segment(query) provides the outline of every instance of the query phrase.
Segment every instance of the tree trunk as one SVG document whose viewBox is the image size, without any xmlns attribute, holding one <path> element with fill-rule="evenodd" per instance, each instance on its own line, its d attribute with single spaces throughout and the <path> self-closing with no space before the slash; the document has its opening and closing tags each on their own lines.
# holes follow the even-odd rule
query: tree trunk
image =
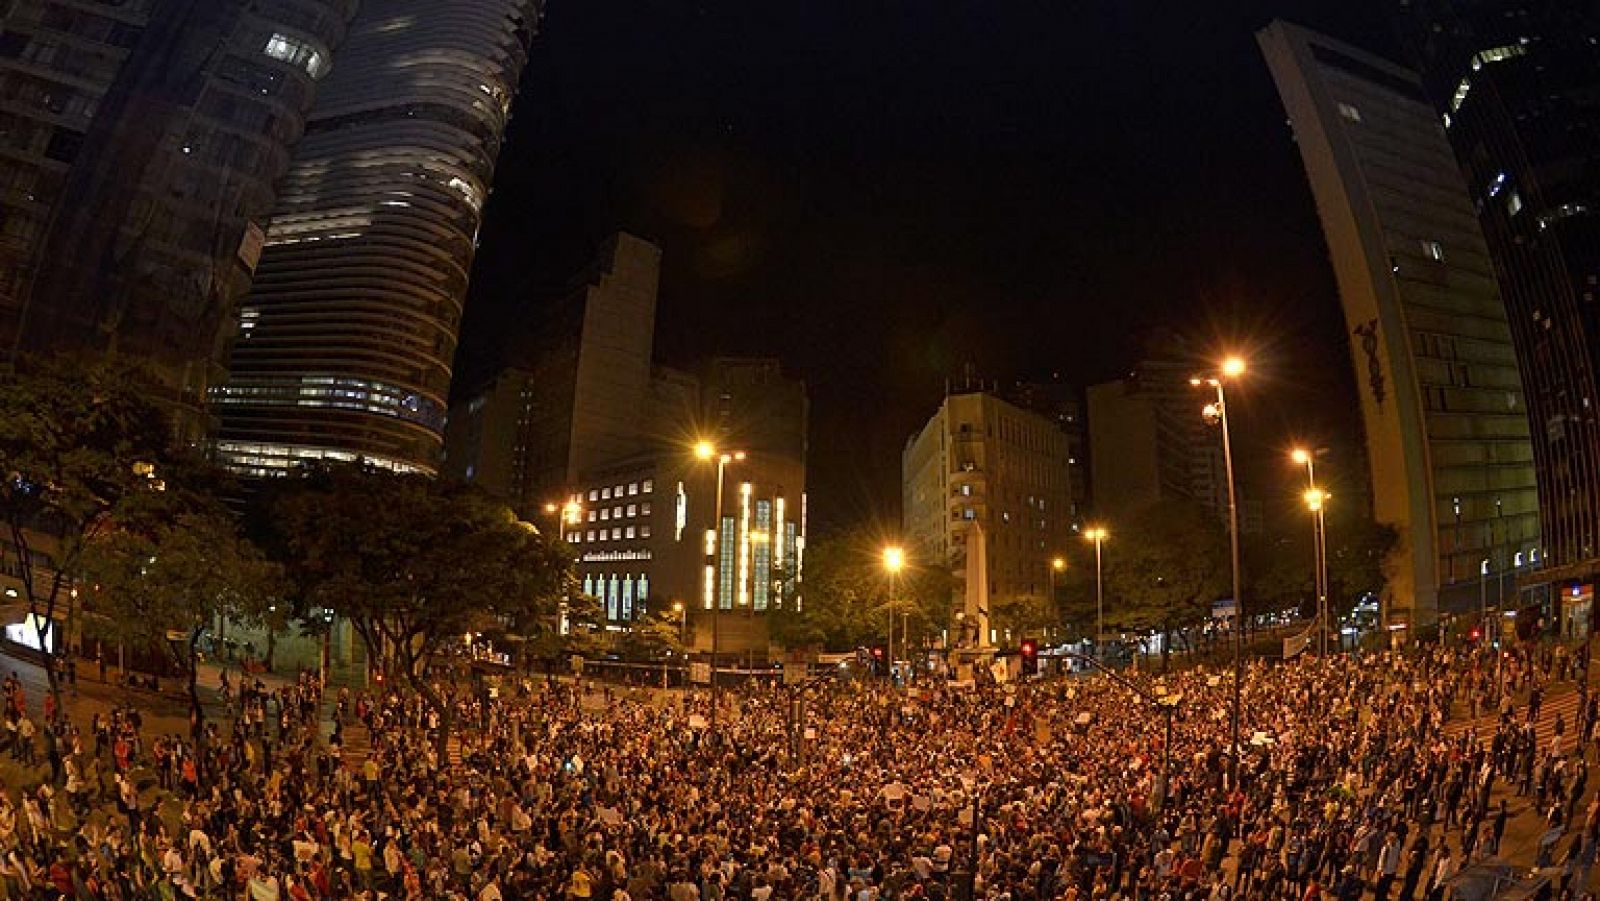
<svg viewBox="0 0 1600 901">
<path fill-rule="evenodd" d="M 196 627 L 191 630 L 187 648 L 187 659 L 188 695 L 190 703 L 190 721 L 192 736 L 198 748 L 203 733 L 204 713 L 198 690 L 198 661 L 197 646 L 201 633 L 201 627 Z"/>
<path fill-rule="evenodd" d="M 1171 621 L 1167 621 L 1163 625 L 1162 640 L 1162 671 L 1164 675 L 1170 671 L 1170 649 L 1172 637 Z"/>
<path fill-rule="evenodd" d="M 276 628 L 269 625 L 268 630 L 266 654 L 263 662 L 265 671 L 269 673 L 273 672 L 276 643 Z"/>
</svg>

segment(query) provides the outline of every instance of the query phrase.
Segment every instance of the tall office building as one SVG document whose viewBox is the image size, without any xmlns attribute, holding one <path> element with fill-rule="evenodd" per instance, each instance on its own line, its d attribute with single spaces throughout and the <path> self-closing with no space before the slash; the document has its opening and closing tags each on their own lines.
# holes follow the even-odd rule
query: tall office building
<svg viewBox="0 0 1600 901">
<path fill-rule="evenodd" d="M 1291 121 L 1324 229 L 1348 327 L 1360 393 L 1375 516 L 1400 532 L 1384 609 L 1389 625 L 1421 628 L 1435 622 L 1440 607 L 1477 610 L 1489 570 L 1539 548 L 1539 514 L 1528 422 L 1511 334 L 1484 239 L 1442 128 L 1416 74 L 1380 58 L 1286 23 L 1276 22 L 1257 35 Z"/>
<path fill-rule="evenodd" d="M 358 458 L 394 470 L 434 472 L 439 462 L 453 359 L 476 235 L 520 75 L 539 18 L 536 0 L 496 0 L 443 4 L 430 0 L 372 0 L 363 4 L 339 53 L 339 63 L 323 83 L 275 208 L 253 289 L 240 308 L 228 382 L 213 393 L 222 423 L 216 448 L 221 462 L 246 476 L 277 475 L 306 460 Z"/>
<path fill-rule="evenodd" d="M 1167 362 L 1147 361 L 1126 378 L 1089 387 L 1087 397 L 1091 493 L 1097 515 L 1115 518 L 1163 501 L 1179 500 L 1197 504 L 1222 521 L 1227 517 L 1227 500 L 1224 462 L 1219 439 L 1199 414 L 1203 400 L 1188 382 L 1195 368 Z"/>
<path fill-rule="evenodd" d="M 1521 364 L 1530 420 L 1542 523 L 1542 569 L 1522 572 L 1523 584 L 1567 583 L 1590 595 L 1600 567 L 1600 357 L 1600 102 L 1600 5 L 1552 0 L 1403 0 L 1397 5 L 1403 34 L 1462 170 L 1500 282 Z"/>
<path fill-rule="evenodd" d="M 987 622 L 988 635 L 966 635 L 963 642 L 983 646 L 1002 644 L 1022 637 L 1013 631 L 1023 623 L 1008 621 L 1004 611 L 1046 602 L 1053 578 L 1050 561 L 1073 541 L 1068 436 L 1049 418 L 1018 407 L 974 382 L 955 385 L 926 425 L 908 441 L 902 455 L 903 525 L 920 559 L 948 561 L 959 582 L 958 595 L 968 598 L 962 624 Z M 968 585 L 974 578 L 984 578 L 987 586 Z"/>
<path fill-rule="evenodd" d="M 510 366 L 471 392 L 452 409 L 444 474 L 475 482 L 526 512 L 564 494 L 578 483 L 579 476 L 647 449 L 646 410 L 660 417 L 672 412 L 686 429 L 698 417 L 698 388 L 688 409 L 651 402 L 653 340 L 661 251 L 649 242 L 623 232 L 606 243 L 593 266 L 560 299 L 535 305 L 534 324 L 527 335 L 509 343 Z"/>
<path fill-rule="evenodd" d="M 205 424 L 199 415 L 208 388 L 220 378 L 227 326 L 256 266 L 264 226 L 318 80 L 327 75 L 357 0 L 130 0 L 114 3 L 73 0 L 10 0 L 0 3 L 0 338 L 8 352 L 112 351 L 144 360 L 180 413 L 188 438 L 198 438 Z"/>
</svg>

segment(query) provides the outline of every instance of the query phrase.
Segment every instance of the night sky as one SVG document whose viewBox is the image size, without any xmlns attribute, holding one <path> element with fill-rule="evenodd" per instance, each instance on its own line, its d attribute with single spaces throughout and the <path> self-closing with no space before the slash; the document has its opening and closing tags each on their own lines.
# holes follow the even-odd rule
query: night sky
<svg viewBox="0 0 1600 901">
<path fill-rule="evenodd" d="M 539 312 L 529 297 L 582 269 L 607 234 L 626 229 L 659 243 L 665 252 L 656 341 L 657 362 L 684 366 L 711 354 L 774 355 L 808 384 L 812 400 L 810 507 L 822 529 L 869 519 L 898 520 L 900 449 L 937 406 L 947 378 L 969 362 L 994 379 L 1051 374 L 1084 384 L 1119 376 L 1136 361 L 1141 332 L 1159 323 L 1178 327 L 1206 346 L 1246 348 L 1254 366 L 1249 392 L 1238 399 L 1242 451 L 1269 487 L 1291 434 L 1352 449 L 1356 402 L 1331 273 L 1307 183 L 1253 32 L 1278 15 L 1383 53 L 1392 48 L 1381 0 L 1101 0 L 1077 3 L 1039 0 L 550 0 L 543 33 L 534 46 L 483 229 L 458 366 L 458 386 L 493 358 L 494 338 Z"/>
</svg>

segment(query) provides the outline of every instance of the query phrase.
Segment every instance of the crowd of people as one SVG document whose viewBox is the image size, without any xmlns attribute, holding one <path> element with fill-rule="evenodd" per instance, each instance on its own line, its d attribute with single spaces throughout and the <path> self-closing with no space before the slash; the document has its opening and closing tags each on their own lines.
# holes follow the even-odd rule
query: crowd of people
<svg viewBox="0 0 1600 901">
<path fill-rule="evenodd" d="M 1162 676 L 1063 676 L 1015 683 L 920 681 L 902 689 L 850 679 L 802 690 L 773 685 L 667 694 L 536 678 L 491 694 L 442 680 L 428 691 L 325 692 L 310 675 L 273 689 L 249 678 L 220 692 L 227 708 L 196 735 L 148 735 L 137 710 L 120 708 L 80 729 L 51 704 L 37 723 L 15 676 L 4 683 L 4 744 L 31 784 L 0 795 L 0 899 L 516 899 L 864 901 L 969 897 L 996 899 L 1446 898 L 1459 871 L 1501 857 L 1509 820 L 1531 807 L 1539 820 L 1532 864 L 1548 867 L 1548 897 L 1585 898 L 1600 836 L 1600 805 L 1587 790 L 1600 699 L 1587 696 L 1587 656 L 1544 647 L 1507 654 L 1437 647 L 1248 665 L 1243 681 L 1239 760 L 1230 755 L 1231 673 L 1195 669 Z M 1552 726 L 1538 727 L 1546 697 L 1580 692 Z M 1151 698 L 1171 697 L 1171 749 L 1165 714 Z"/>
</svg>

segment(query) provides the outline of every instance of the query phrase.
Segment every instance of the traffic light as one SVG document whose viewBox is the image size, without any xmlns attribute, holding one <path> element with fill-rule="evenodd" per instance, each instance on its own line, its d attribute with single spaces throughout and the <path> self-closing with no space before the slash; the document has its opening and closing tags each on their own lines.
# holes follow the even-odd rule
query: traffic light
<svg viewBox="0 0 1600 901">
<path fill-rule="evenodd" d="M 1469 636 L 1471 641 L 1475 643 L 1482 637 L 1482 633 L 1480 627 L 1473 627 L 1470 631 Z"/>
<path fill-rule="evenodd" d="M 882 675 L 886 673 L 885 656 L 885 649 L 881 646 L 873 646 L 871 650 L 873 672 L 878 675 Z"/>
<path fill-rule="evenodd" d="M 1038 671 L 1037 645 L 1033 639 L 1024 639 L 1020 645 L 1021 667 L 1023 676 L 1037 675 Z"/>
</svg>

